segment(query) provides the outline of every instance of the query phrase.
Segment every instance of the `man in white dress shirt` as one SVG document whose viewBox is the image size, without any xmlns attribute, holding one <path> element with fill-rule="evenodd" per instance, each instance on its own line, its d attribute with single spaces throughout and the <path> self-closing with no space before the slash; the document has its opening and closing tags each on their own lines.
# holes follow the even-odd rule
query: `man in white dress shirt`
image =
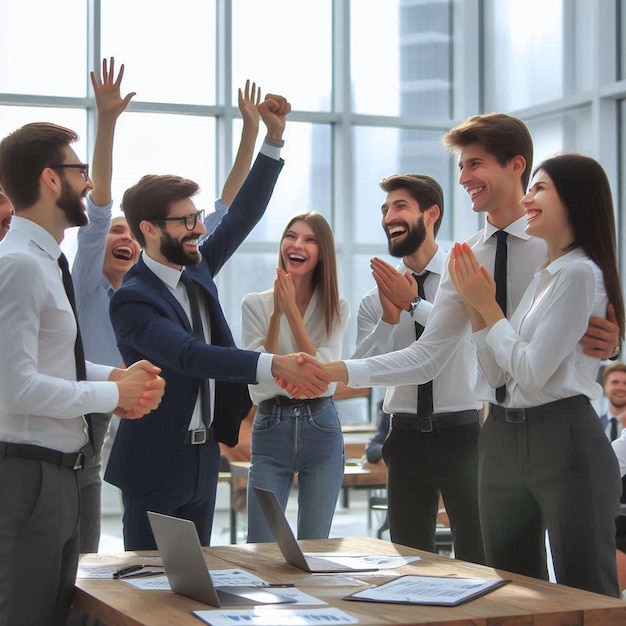
<svg viewBox="0 0 626 626">
<path fill-rule="evenodd" d="M 467 561 L 484 563 L 484 553 L 479 522 L 477 484 L 477 446 L 480 430 L 478 409 L 482 406 L 474 397 L 475 361 L 471 344 L 465 336 L 442 371 L 432 382 L 430 395 L 417 385 L 389 386 L 386 393 L 382 410 L 390 414 L 391 429 L 382 450 L 387 469 L 388 513 L 391 539 L 396 543 L 434 552 L 437 515 L 441 494 L 450 520 L 456 557 Z M 387 236 L 390 255 L 403 259 L 397 270 L 380 259 L 372 260 L 374 276 L 378 286 L 364 297 L 359 308 L 357 348 L 352 358 L 361 358 L 401 349 L 413 343 L 425 325 L 445 266 L 445 254 L 435 241 L 443 216 L 444 208 L 443 192 L 439 184 L 429 176 L 406 174 L 385 178 L 379 185 L 387 194 L 382 207 L 382 226 Z M 416 296 L 418 280 L 423 281 L 424 297 Z"/>
<path fill-rule="evenodd" d="M 497 231 L 506 231 L 507 262 L 506 267 L 506 308 L 509 315 L 516 309 L 536 270 L 548 257 L 545 241 L 525 234 L 526 216 L 520 201 L 528 184 L 533 156 L 532 139 L 526 126 L 521 120 L 504 114 L 492 113 L 472 117 L 450 131 L 443 140 L 458 159 L 460 184 L 470 196 L 473 211 L 486 213 L 485 227 L 467 240 L 479 262 L 494 276 Z M 465 341 L 471 325 L 465 306 L 450 278 L 446 267 L 425 330 L 419 339 L 403 350 L 362 360 L 343 361 L 322 365 L 333 381 L 344 383 L 354 387 L 425 383 L 440 374 L 461 341 Z M 548 578 L 545 551 L 541 560 L 536 558 L 544 544 L 544 524 L 538 507 L 528 506 L 525 518 L 515 520 L 516 531 L 523 533 L 528 541 L 519 543 L 517 552 L 495 557 L 495 539 L 485 529 L 487 523 L 481 511 L 481 520 L 487 565 L 543 579 Z M 609 304 L 607 319 L 592 317 L 586 334 L 581 340 L 586 354 L 600 358 L 609 358 L 619 352 L 619 330 L 613 322 L 614 312 Z M 496 391 L 480 375 L 476 388 L 477 399 L 497 405 Z M 479 496 L 482 501 L 487 483 L 493 478 L 480 475 L 481 458 L 488 452 L 486 444 L 479 447 Z M 305 354 L 300 361 L 314 361 Z"/>
<path fill-rule="evenodd" d="M 165 386 L 156 367 L 144 360 L 125 370 L 89 363 L 80 358 L 82 347 L 71 302 L 68 264 L 59 246 L 67 228 L 87 223 L 83 196 L 92 188 L 87 165 L 80 162 L 70 144 L 78 138 L 73 131 L 52 124 L 34 123 L 14 131 L 0 143 L 0 183 L 15 208 L 12 228 L 0 247 L 0 333 L 3 339 L 0 354 L 0 537 L 0 624 L 64 624 L 71 604 L 79 552 L 78 534 L 79 494 L 77 475 L 83 461 L 80 449 L 87 440 L 84 415 L 92 411 L 116 413 L 128 419 L 139 418 L 158 406 Z"/>
</svg>

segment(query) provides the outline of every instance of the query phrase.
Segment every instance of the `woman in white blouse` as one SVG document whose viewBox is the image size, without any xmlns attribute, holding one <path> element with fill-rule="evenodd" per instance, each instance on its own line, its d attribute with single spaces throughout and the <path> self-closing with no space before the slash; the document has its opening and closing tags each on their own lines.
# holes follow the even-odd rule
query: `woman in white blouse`
<svg viewBox="0 0 626 626">
<path fill-rule="evenodd" d="M 257 408 L 252 430 L 247 512 L 249 542 L 275 541 L 257 502 L 252 487 L 261 487 L 273 491 L 285 511 L 294 474 L 298 474 L 298 514 L 297 533 L 299 539 L 327 538 L 343 479 L 344 451 L 341 427 L 332 398 L 335 385 L 331 385 L 323 397 L 307 400 L 298 400 L 290 397 L 275 383 L 249 385 L 250 394 Z M 281 354 L 304 352 L 325 361 L 336 360 L 340 355 L 342 341 L 349 318 L 349 303 L 339 296 L 334 241 L 331 229 L 324 217 L 316 212 L 298 214 L 288 222 L 280 241 L 278 266 L 273 290 L 245 295 L 242 305 L 242 332 L 244 348 L 270 353 Z"/>
<path fill-rule="evenodd" d="M 494 281 L 466 244 L 455 244 L 448 268 L 471 316 L 480 367 L 494 389 L 506 384 L 505 401 L 491 407 L 479 440 L 479 489 L 481 522 L 488 564 L 501 569 L 545 570 L 545 529 L 549 536 L 556 577 L 559 583 L 613 596 L 619 596 L 615 555 L 615 518 L 619 510 L 621 483 L 617 462 L 590 401 L 603 393 L 596 379 L 601 361 L 585 355 L 579 339 L 584 335 L 590 315 L 603 316 L 609 301 L 614 305 L 622 339 L 624 335 L 624 308 L 616 261 L 614 218 L 610 187 L 602 167 L 594 160 L 577 154 L 563 154 L 546 160 L 535 170 L 530 189 L 522 200 L 527 216 L 526 233 L 545 239 L 550 259 L 538 271 L 509 322 L 496 302 Z"/>
</svg>

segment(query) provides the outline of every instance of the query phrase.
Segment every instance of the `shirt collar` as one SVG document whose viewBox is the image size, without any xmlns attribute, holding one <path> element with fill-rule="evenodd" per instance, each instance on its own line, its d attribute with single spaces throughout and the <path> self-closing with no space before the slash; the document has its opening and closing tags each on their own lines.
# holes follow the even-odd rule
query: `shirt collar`
<svg viewBox="0 0 626 626">
<path fill-rule="evenodd" d="M 172 290 L 175 290 L 181 277 L 182 271 L 165 265 L 153 259 L 143 250 L 141 254 L 144 262 L 149 269 Z"/>
<path fill-rule="evenodd" d="M 428 271 L 435 274 L 442 275 L 445 266 L 446 254 L 439 245 L 438 245 L 434 255 L 427 264 L 422 273 Z M 400 273 L 404 273 L 405 270 L 414 273 L 412 269 L 407 266 L 402 260 L 397 269 Z"/>
<path fill-rule="evenodd" d="M 525 231 L 527 220 L 525 215 L 521 217 L 503 229 L 500 229 L 491 224 L 488 220 L 487 214 L 485 217 L 485 224 L 483 238 L 483 242 L 488 240 L 493 234 L 499 230 L 503 230 L 513 236 L 520 239 L 527 240 L 531 238 Z"/>
<path fill-rule="evenodd" d="M 545 272 L 551 276 L 553 276 L 567 265 L 578 260 L 587 260 L 588 258 L 586 254 L 579 248 L 575 248 L 575 249 L 561 256 L 551 263 L 547 262 L 538 269 L 538 273 Z"/>
<path fill-rule="evenodd" d="M 62 251 L 58 243 L 50 233 L 34 221 L 15 215 L 12 220 L 11 229 L 23 235 L 28 238 L 43 251 L 56 261 L 60 256 Z"/>
</svg>

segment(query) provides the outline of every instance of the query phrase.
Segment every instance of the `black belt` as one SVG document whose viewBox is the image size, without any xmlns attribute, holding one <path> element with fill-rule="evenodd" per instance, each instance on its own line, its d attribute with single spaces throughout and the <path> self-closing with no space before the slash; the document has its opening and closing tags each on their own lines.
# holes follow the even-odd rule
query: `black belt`
<svg viewBox="0 0 626 626">
<path fill-rule="evenodd" d="M 414 430 L 427 433 L 461 425 L 471 424 L 479 421 L 478 410 L 467 410 L 464 411 L 434 414 L 428 417 L 419 417 L 415 414 L 401 413 L 394 413 L 391 417 L 391 430 Z"/>
<path fill-rule="evenodd" d="M 521 423 L 529 419 L 540 417 L 546 417 L 552 414 L 579 407 L 583 407 L 589 404 L 589 399 L 583 395 L 579 395 L 558 400 L 535 407 L 523 408 L 508 408 L 493 404 L 490 405 L 490 413 L 496 419 L 504 418 L 507 423 Z"/>
<path fill-rule="evenodd" d="M 214 440 L 215 438 L 215 432 L 213 426 L 212 426 L 207 429 L 203 428 L 188 430 L 185 434 L 183 443 L 191 445 L 201 445 Z"/>
<path fill-rule="evenodd" d="M 0 442 L 0 458 L 11 457 L 42 461 L 62 467 L 70 468 L 74 470 L 82 469 L 84 461 L 84 456 L 81 452 L 71 453 L 65 453 L 55 450 L 30 444 Z"/>
<path fill-rule="evenodd" d="M 284 406 L 288 407 L 295 406 L 309 406 L 315 409 L 319 406 L 324 406 L 328 404 L 332 401 L 332 397 L 328 396 L 308 399 L 304 399 L 290 398 L 286 396 L 276 396 L 273 398 L 262 401 L 258 404 L 258 408 L 263 411 L 270 412 L 275 406 Z"/>
</svg>

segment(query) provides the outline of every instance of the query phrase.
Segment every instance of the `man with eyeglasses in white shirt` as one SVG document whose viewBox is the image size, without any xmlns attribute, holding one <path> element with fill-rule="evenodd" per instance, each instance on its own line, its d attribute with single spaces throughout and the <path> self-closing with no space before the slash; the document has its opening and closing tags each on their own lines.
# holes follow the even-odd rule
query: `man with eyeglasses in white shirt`
<svg viewBox="0 0 626 626">
<path fill-rule="evenodd" d="M 33 122 L 15 131 L 0 141 L 0 182 L 16 212 L 11 229 L 0 246 L 0 333 L 3 339 L 0 354 L 0 541 L 0 622 L 7 624 L 65 624 L 73 593 L 79 553 L 79 490 L 77 476 L 84 462 L 80 450 L 88 439 L 84 414 L 114 411 L 127 420 L 138 419 L 159 405 L 165 383 L 158 375 L 160 370 L 145 360 L 124 370 L 85 362 L 74 310 L 73 293 L 67 260 L 59 248 L 66 229 L 87 223 L 84 198 L 92 186 L 88 165 L 81 163 L 70 145 L 78 138 L 74 131 L 52 124 Z"/>
</svg>

